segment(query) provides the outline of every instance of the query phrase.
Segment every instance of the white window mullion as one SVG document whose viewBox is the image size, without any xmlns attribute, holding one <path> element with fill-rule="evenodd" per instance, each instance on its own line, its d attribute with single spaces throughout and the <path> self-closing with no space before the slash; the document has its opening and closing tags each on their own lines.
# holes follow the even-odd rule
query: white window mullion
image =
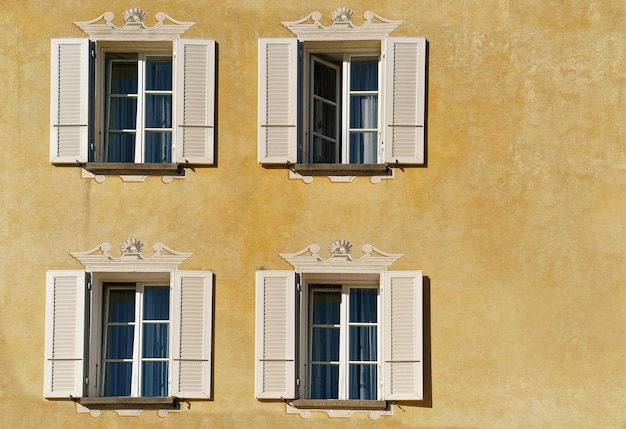
<svg viewBox="0 0 626 429">
<path fill-rule="evenodd" d="M 142 311 L 143 286 L 137 285 L 135 293 L 135 314 L 134 329 L 133 352 L 132 373 L 131 392 L 131 396 L 136 397 L 141 396 L 140 388 L 139 388 L 141 380 L 141 348 L 142 340 L 143 318 Z"/>
<path fill-rule="evenodd" d="M 145 95 L 146 75 L 146 58 L 145 54 L 140 54 L 138 58 L 138 72 L 137 95 L 136 133 L 135 142 L 135 154 L 134 163 L 140 163 L 144 162 L 145 156 L 144 152 L 145 128 L 145 101 L 146 93 Z"/>
<path fill-rule="evenodd" d="M 349 287 L 344 285 L 341 291 L 340 320 L 340 340 L 339 385 L 339 399 L 348 400 L 349 384 L 349 341 L 350 341 L 348 325 L 349 295 Z"/>
<path fill-rule="evenodd" d="M 341 146 L 340 163 L 349 163 L 350 120 L 350 58 L 348 54 L 344 54 L 342 69 L 342 78 L 340 88 L 344 88 L 338 96 L 338 100 L 341 99 L 341 138 L 340 136 Z"/>
</svg>

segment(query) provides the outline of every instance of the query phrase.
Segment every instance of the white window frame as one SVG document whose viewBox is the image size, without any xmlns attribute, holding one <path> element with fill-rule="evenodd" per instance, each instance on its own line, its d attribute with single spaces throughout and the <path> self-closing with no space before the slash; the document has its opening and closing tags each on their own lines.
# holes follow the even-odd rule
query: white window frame
<svg viewBox="0 0 626 429">
<path fill-rule="evenodd" d="M 331 244 L 331 258 L 320 258 L 318 244 L 311 245 L 299 252 L 280 255 L 294 267 L 294 271 L 256 271 L 256 369 L 255 386 L 256 398 L 264 400 L 274 399 L 287 401 L 287 411 L 308 417 L 313 409 L 321 409 L 331 416 L 344 417 L 363 410 L 370 413 L 370 417 L 393 413 L 388 404 L 397 401 L 418 401 L 423 399 L 423 276 L 421 271 L 387 271 L 388 266 L 403 255 L 383 252 L 370 245 L 363 245 L 364 256 L 356 260 L 349 255 L 352 245 L 344 240 L 337 240 Z M 309 284 L 325 284 L 370 285 L 379 287 L 379 349 L 379 401 L 361 401 L 343 400 L 320 403 L 308 399 L 308 307 Z"/>
<path fill-rule="evenodd" d="M 50 399 L 74 399 L 90 407 L 89 399 L 103 398 L 102 385 L 104 285 L 108 283 L 132 282 L 138 284 L 168 285 L 170 289 L 170 340 L 168 357 L 169 397 L 192 399 L 210 399 L 212 395 L 212 349 L 213 273 L 206 271 L 194 271 L 178 270 L 177 266 L 192 254 L 174 251 L 159 243 L 154 246 L 156 253 L 151 257 L 144 257 L 140 255 L 141 243 L 134 239 L 128 239 L 121 258 L 110 256 L 110 243 L 104 243 L 94 249 L 84 252 L 72 252 L 73 256 L 85 265 L 85 270 L 52 270 L 47 272 L 46 289 L 46 340 L 44 374 L 44 397 Z M 89 411 L 95 416 L 99 415 L 99 408 Z M 141 398 L 135 389 L 131 397 Z M 131 415 L 135 415 L 142 410 L 130 410 Z"/>
<path fill-rule="evenodd" d="M 162 12 L 157 15 L 157 24 L 150 28 L 133 19 L 145 19 L 145 12 L 137 8 L 130 8 L 123 14 L 128 23 L 122 27 L 117 27 L 111 22 L 114 14 L 106 13 L 94 20 L 74 23 L 88 34 L 90 38 L 76 39 L 51 39 L 51 103 L 50 162 L 55 165 L 78 165 L 97 175 L 115 174 L 132 175 L 161 174 L 179 174 L 185 166 L 214 165 L 215 78 L 216 44 L 214 40 L 193 40 L 178 38 L 181 34 L 194 24 L 173 20 Z M 104 51 L 150 51 L 156 47 L 172 56 L 173 91 L 172 102 L 172 149 L 171 162 L 159 167 L 154 164 L 147 164 L 136 154 L 135 163 L 106 163 L 101 154 L 95 152 L 103 148 L 104 130 L 103 123 L 105 105 L 104 64 Z M 163 25 L 166 19 L 170 20 L 171 24 Z M 106 24 L 99 24 L 100 20 L 106 20 Z"/>
</svg>

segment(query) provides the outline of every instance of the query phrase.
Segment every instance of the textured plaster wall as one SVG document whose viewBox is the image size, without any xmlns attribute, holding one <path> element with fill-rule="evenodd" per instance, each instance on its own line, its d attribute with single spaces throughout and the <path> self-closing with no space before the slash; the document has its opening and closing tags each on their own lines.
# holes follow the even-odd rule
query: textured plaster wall
<svg viewBox="0 0 626 429">
<path fill-rule="evenodd" d="M 317 9 L 326 19 L 339 2 L 318 1 L 143 1 L 150 25 L 159 10 L 181 21 L 197 21 L 184 37 L 216 39 L 219 45 L 217 168 L 199 169 L 167 185 L 152 177 L 141 183 L 125 183 L 113 176 L 102 183 L 80 178 L 80 170 L 49 165 L 49 82 L 50 38 L 84 36 L 74 24 L 112 10 L 119 24 L 128 1 L 49 1 L 0 2 L 0 78 L 4 103 L 0 103 L 0 137 L 4 150 L 0 163 L 0 270 L 0 428 L 158 427 L 276 428 L 625 428 L 626 368 L 626 239 L 626 132 L 622 115 L 626 110 L 626 3 L 622 1 L 492 0 L 428 0 L 350 1 L 358 24 L 367 9 L 387 18 L 406 20 L 393 34 L 429 39 L 428 168 L 407 169 L 374 186 L 366 177 L 342 185 L 317 177 L 312 184 L 289 180 L 285 170 L 266 170 L 257 164 L 257 38 L 292 36 L 279 21 L 295 20 Z M 277 253 L 297 251 L 314 242 L 324 247 L 337 237 L 352 240 L 357 257 L 361 244 L 370 243 L 383 250 L 404 255 L 392 269 L 422 269 L 430 279 L 431 406 L 397 408 L 393 417 L 334 419 L 318 413 L 307 420 L 284 414 L 284 405 L 254 400 L 254 272 L 258 269 L 289 269 Z M 43 400 L 45 270 L 82 268 L 68 252 L 88 250 L 107 240 L 114 246 L 130 236 L 141 238 L 148 250 L 155 241 L 194 254 L 181 268 L 215 271 L 214 401 L 193 403 L 190 410 L 160 418 L 151 410 L 132 418 L 105 411 L 98 419 L 76 413 L 74 403 Z"/>
</svg>

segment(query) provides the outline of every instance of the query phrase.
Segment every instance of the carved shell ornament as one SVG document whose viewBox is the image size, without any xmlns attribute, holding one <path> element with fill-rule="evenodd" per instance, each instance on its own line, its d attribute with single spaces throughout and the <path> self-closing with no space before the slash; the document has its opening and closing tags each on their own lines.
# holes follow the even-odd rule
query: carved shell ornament
<svg viewBox="0 0 626 429">
<path fill-rule="evenodd" d="M 138 7 L 132 7 L 123 12 L 122 18 L 128 23 L 141 23 L 146 19 L 146 14 L 144 10 Z"/>
<path fill-rule="evenodd" d="M 352 244 L 347 240 L 343 239 L 339 239 L 334 241 L 330 244 L 329 249 L 332 255 L 346 255 L 350 253 L 352 248 Z"/>
<path fill-rule="evenodd" d="M 143 243 L 138 239 L 134 238 L 128 238 L 128 239 L 121 243 L 120 247 L 122 252 L 125 254 L 134 253 L 140 253 L 143 247 Z"/>
<path fill-rule="evenodd" d="M 344 6 L 342 6 L 337 8 L 331 12 L 331 17 L 334 22 L 351 22 L 355 14 L 351 8 Z"/>
</svg>

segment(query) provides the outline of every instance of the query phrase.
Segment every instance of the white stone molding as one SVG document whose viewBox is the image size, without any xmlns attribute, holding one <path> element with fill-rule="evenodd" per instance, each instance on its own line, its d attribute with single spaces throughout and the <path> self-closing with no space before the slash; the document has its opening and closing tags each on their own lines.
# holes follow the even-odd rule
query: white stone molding
<svg viewBox="0 0 626 429">
<path fill-rule="evenodd" d="M 101 244 L 95 248 L 84 252 L 70 252 L 70 254 L 84 265 L 87 272 L 165 272 L 177 270 L 178 266 L 193 254 L 175 251 L 161 243 L 154 244 L 153 249 L 155 253 L 149 257 L 144 257 L 141 253 L 143 245 L 138 239 L 130 238 L 121 243 L 122 256 L 116 258 L 110 254 L 111 247 L 110 243 L 106 242 Z"/>
<path fill-rule="evenodd" d="M 302 180 L 304 183 L 309 184 L 313 182 L 314 176 L 304 176 L 296 172 L 289 170 L 289 179 Z M 326 176 L 331 182 L 336 183 L 350 183 L 358 176 Z M 370 176 L 370 181 L 372 184 L 376 184 L 380 183 L 382 179 L 394 179 L 394 169 L 391 169 L 391 174 L 386 176 Z"/>
<path fill-rule="evenodd" d="M 331 255 L 329 258 L 325 259 L 318 255 L 320 248 L 319 244 L 311 244 L 304 249 L 296 253 L 280 254 L 281 257 L 291 264 L 297 273 L 381 273 L 387 270 L 387 268 L 402 256 L 402 254 L 392 254 L 384 252 L 369 244 L 362 245 L 362 250 L 364 254 L 360 259 L 354 259 L 350 254 L 352 244 L 346 240 L 340 239 L 332 242 L 329 248 Z M 373 252 L 379 256 L 372 255 Z"/>
<path fill-rule="evenodd" d="M 157 12 L 156 17 L 157 22 L 153 27 L 148 27 L 143 23 L 146 17 L 146 13 L 143 9 L 136 7 L 132 7 L 125 10 L 122 16 L 126 23 L 122 27 L 118 27 L 113 23 L 114 15 L 112 12 L 106 12 L 94 19 L 89 21 L 77 21 L 73 23 L 89 35 L 89 39 L 93 41 L 170 41 L 179 38 L 181 34 L 186 31 L 196 23 L 194 22 L 184 22 L 176 20 L 162 12 Z"/>
<path fill-rule="evenodd" d="M 98 418 L 101 414 L 101 410 L 97 409 L 92 410 L 77 403 L 77 413 L 88 413 L 94 418 Z M 139 416 L 144 410 L 140 409 L 134 410 L 125 410 L 110 410 L 116 412 L 120 416 L 131 417 L 135 416 Z M 161 409 L 156 411 L 157 416 L 162 418 L 166 417 L 170 413 L 178 413 L 182 411 L 182 406 L 181 409 L 170 410 L 168 409 Z"/>
<path fill-rule="evenodd" d="M 299 20 L 289 22 L 285 21 L 281 23 L 295 34 L 300 41 L 348 40 L 370 40 L 387 38 L 388 34 L 405 21 L 401 20 L 390 20 L 382 17 L 371 11 L 366 11 L 364 15 L 365 21 L 362 25 L 356 26 L 351 22 L 354 16 L 354 12 L 351 8 L 345 7 L 339 7 L 332 11 L 330 15 L 333 21 L 330 26 L 324 26 L 320 21 L 322 14 L 316 11 Z"/>
<path fill-rule="evenodd" d="M 369 410 L 357 410 L 323 409 L 316 409 L 312 410 L 308 409 L 302 409 L 296 408 L 287 403 L 286 406 L 286 412 L 289 414 L 299 414 L 304 419 L 311 417 L 311 412 L 325 412 L 330 418 L 347 418 L 356 413 L 368 413 L 369 418 L 372 420 L 377 420 L 380 416 L 387 415 L 393 415 L 393 408 L 386 410 L 377 410 L 373 411 Z"/>
<path fill-rule="evenodd" d="M 118 177 L 122 179 L 122 181 L 127 182 L 143 182 L 149 177 L 154 177 L 156 176 L 144 175 L 119 175 Z M 103 183 L 106 179 L 107 176 L 103 175 L 96 175 L 83 168 L 81 170 L 81 177 L 88 179 L 94 179 L 98 183 Z M 164 184 L 169 184 L 175 179 L 184 179 L 187 175 L 175 176 L 166 175 L 162 176 L 159 176 Z"/>
</svg>

